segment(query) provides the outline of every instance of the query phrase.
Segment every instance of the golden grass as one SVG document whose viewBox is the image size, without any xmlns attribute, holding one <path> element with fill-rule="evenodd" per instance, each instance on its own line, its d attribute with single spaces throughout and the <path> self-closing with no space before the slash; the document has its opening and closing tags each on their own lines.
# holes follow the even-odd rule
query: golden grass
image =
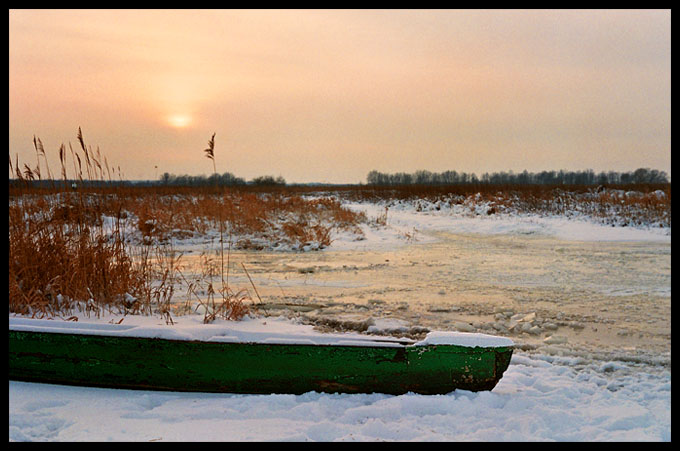
<svg viewBox="0 0 680 451">
<path fill-rule="evenodd" d="M 69 222 L 41 211 L 35 212 L 36 206 L 25 198 L 23 203 L 9 206 L 9 293 L 10 312 L 46 317 L 72 314 L 76 309 L 97 314 L 105 310 L 113 310 L 134 312 L 136 307 L 131 300 L 144 302 L 143 282 L 150 274 L 136 265 L 121 239 L 109 239 L 103 228 L 85 221 Z M 44 204 L 44 199 L 38 199 L 39 204 Z M 85 215 L 73 215 L 79 219 Z M 118 231 L 114 230 L 114 238 Z"/>
<path fill-rule="evenodd" d="M 333 230 L 356 229 L 365 217 L 344 208 L 338 200 L 330 197 L 307 199 L 300 195 L 274 190 L 270 192 L 224 189 L 142 188 L 93 182 L 111 180 L 111 171 L 105 158 L 87 146 L 79 127 L 77 137 L 80 147 L 75 150 L 69 145 L 73 171 L 69 170 L 67 147 L 62 145 L 59 150 L 62 180 L 39 186 L 29 183 L 42 177 L 40 166 L 20 168 L 18 160 L 10 161 L 10 170 L 18 178 L 19 186 L 10 184 L 9 226 L 10 312 L 43 317 L 64 317 L 80 310 L 97 316 L 106 311 L 128 314 L 159 314 L 171 323 L 171 306 L 177 282 L 184 283 L 188 295 L 187 306 L 193 295 L 205 311 L 204 322 L 210 322 L 217 318 L 240 319 L 250 311 L 245 301 L 252 300 L 247 289 L 234 290 L 229 285 L 229 254 L 232 247 L 256 249 L 283 242 L 298 248 L 312 244 L 319 248 L 331 245 Z M 180 257 L 172 253 L 171 239 L 201 235 L 219 229 L 220 234 L 220 257 L 219 268 L 206 259 L 202 279 L 187 281 L 179 269 Z M 205 153 L 214 162 L 214 134 Z M 39 139 L 34 138 L 37 155 L 44 158 L 44 149 Z M 252 279 L 243 266 L 257 297 L 261 300 Z M 131 223 L 139 233 L 129 233 Z M 227 269 L 225 273 L 225 246 L 227 250 Z M 207 293 L 207 297 L 198 297 L 197 292 Z M 78 181 L 75 189 L 71 184 L 72 180 Z M 232 243 L 233 235 L 240 238 Z M 225 230 L 229 231 L 227 244 Z"/>
<path fill-rule="evenodd" d="M 81 153 L 74 152 L 71 146 L 74 176 L 82 185 L 71 191 L 68 181 L 65 145 L 59 151 L 63 184 L 52 182 L 49 189 L 32 190 L 29 181 L 41 179 L 40 164 L 33 168 L 25 165 L 22 173 L 17 159 L 14 165 L 10 157 L 10 169 L 24 185 L 10 193 L 9 218 L 9 298 L 10 312 L 40 317 L 63 317 L 79 311 L 98 316 L 106 311 L 127 314 L 159 314 L 171 323 L 171 304 L 176 282 L 181 276 L 177 257 L 162 246 L 152 243 L 151 237 L 164 229 L 160 210 L 151 207 L 151 195 L 139 202 L 136 197 L 126 198 L 124 189 L 107 190 L 90 182 L 94 188 L 85 188 L 83 181 L 104 180 L 104 167 L 109 171 L 108 161 L 102 167 L 99 149 L 95 152 L 87 146 L 79 127 L 77 136 Z M 249 312 L 242 302 L 247 298 L 242 294 L 234 295 L 222 284 L 222 304 L 217 304 L 212 298 L 210 314 L 205 317 L 206 323 L 218 317 L 238 319 Z M 137 253 L 133 255 L 124 225 L 134 215 L 143 238 Z M 33 138 L 37 154 L 44 157 L 44 149 L 39 139 Z"/>
</svg>

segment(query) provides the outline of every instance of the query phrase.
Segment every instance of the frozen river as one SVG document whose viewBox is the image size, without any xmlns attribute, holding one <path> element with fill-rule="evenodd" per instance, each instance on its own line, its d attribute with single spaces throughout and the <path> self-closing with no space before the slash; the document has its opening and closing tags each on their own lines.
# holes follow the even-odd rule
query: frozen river
<svg viewBox="0 0 680 451">
<path fill-rule="evenodd" d="M 230 252 L 230 283 L 232 287 L 251 287 L 240 263 L 245 264 L 270 314 L 291 313 L 313 324 L 360 329 L 372 320 L 375 325 L 394 324 L 408 330 L 417 326 L 430 329 L 473 331 L 509 336 L 526 349 L 540 348 L 549 352 L 556 347 L 581 352 L 629 355 L 633 359 L 647 355 L 670 364 L 671 258 L 670 237 L 653 230 L 625 230 L 576 221 L 511 218 L 492 220 L 485 218 L 461 218 L 404 211 L 391 211 L 387 228 L 365 227 L 366 240 L 354 241 L 340 237 L 326 250 L 313 252 Z M 366 209 L 368 216 L 380 214 L 379 206 L 353 206 Z M 183 255 L 184 264 L 199 261 L 196 252 Z"/>
</svg>

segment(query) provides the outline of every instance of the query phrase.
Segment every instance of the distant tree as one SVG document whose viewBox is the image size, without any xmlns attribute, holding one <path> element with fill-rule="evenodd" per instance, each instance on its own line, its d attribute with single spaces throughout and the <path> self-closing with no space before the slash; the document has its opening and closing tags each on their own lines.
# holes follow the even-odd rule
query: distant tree
<svg viewBox="0 0 680 451">
<path fill-rule="evenodd" d="M 395 184 L 407 185 L 413 183 L 413 177 L 412 175 L 407 173 L 402 172 L 400 173 L 395 174 Z"/>
<path fill-rule="evenodd" d="M 284 185 L 286 184 L 284 177 L 279 176 L 275 178 L 272 176 L 268 175 L 266 176 L 260 176 L 252 179 L 249 183 L 255 185 L 265 186 Z"/>
<path fill-rule="evenodd" d="M 648 181 L 649 177 L 649 170 L 646 168 L 640 168 L 636 170 L 635 170 L 632 175 L 632 182 L 635 183 L 644 183 Z"/>
<path fill-rule="evenodd" d="M 218 174 L 214 173 L 207 177 L 204 175 L 195 176 L 187 175 L 176 175 L 165 172 L 160 177 L 160 183 L 164 185 L 197 187 L 202 186 L 212 186 L 217 185 L 222 186 L 243 185 L 246 183 L 244 179 L 234 176 L 232 173 L 226 172 L 223 174 Z"/>
<path fill-rule="evenodd" d="M 455 184 L 459 181 L 458 178 L 458 174 L 455 170 L 451 171 L 452 170 L 449 170 L 442 173 L 442 182 L 446 184 Z"/>
<path fill-rule="evenodd" d="M 524 170 L 522 173 L 518 174 L 517 179 L 517 183 L 522 184 L 530 184 L 531 182 L 529 174 L 527 170 Z"/>
<path fill-rule="evenodd" d="M 621 184 L 627 184 L 632 182 L 632 173 L 628 172 L 624 173 L 622 173 L 619 178 Z"/>
<path fill-rule="evenodd" d="M 668 182 L 667 175 L 665 171 L 661 171 L 654 169 L 649 171 L 649 183 L 666 183 Z"/>
<path fill-rule="evenodd" d="M 414 176 L 414 180 L 416 184 L 430 184 L 432 181 L 432 174 L 430 171 L 424 170 L 419 170 L 415 172 Z"/>
<path fill-rule="evenodd" d="M 596 179 L 598 185 L 603 185 L 608 183 L 608 178 L 607 173 L 606 173 L 603 171 L 598 174 Z"/>
<path fill-rule="evenodd" d="M 375 170 L 370 171 L 367 177 L 367 183 L 374 185 L 389 185 L 389 180 L 386 174 L 381 173 Z"/>
</svg>

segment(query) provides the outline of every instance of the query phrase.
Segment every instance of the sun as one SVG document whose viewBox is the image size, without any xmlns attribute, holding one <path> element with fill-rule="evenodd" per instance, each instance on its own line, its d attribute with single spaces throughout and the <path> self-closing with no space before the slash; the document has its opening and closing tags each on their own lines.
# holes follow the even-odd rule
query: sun
<svg viewBox="0 0 680 451">
<path fill-rule="evenodd" d="M 177 128 L 183 128 L 188 126 L 191 122 L 191 117 L 186 114 L 175 114 L 168 116 L 167 120 L 170 125 Z"/>
</svg>

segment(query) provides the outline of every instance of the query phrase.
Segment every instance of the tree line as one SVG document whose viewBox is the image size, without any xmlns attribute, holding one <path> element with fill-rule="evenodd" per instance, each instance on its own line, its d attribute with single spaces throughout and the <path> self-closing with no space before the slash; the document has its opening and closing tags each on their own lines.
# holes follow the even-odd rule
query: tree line
<svg viewBox="0 0 680 451">
<path fill-rule="evenodd" d="M 240 186 L 247 185 L 270 186 L 282 186 L 286 185 L 285 179 L 280 176 L 276 177 L 268 175 L 256 177 L 247 182 L 246 180 L 229 172 L 221 174 L 216 173 L 209 176 L 201 175 L 194 176 L 192 175 L 178 175 L 170 174 L 166 172 L 161 175 L 159 182 L 161 185 L 174 186 L 188 186 L 192 187 L 209 186 Z"/>
<path fill-rule="evenodd" d="M 529 172 L 525 170 L 519 173 L 515 173 L 511 170 L 491 173 L 484 173 L 478 178 L 476 174 L 449 170 L 439 173 L 426 170 L 419 170 L 413 173 L 398 172 L 392 174 L 371 170 L 367 176 L 367 184 L 372 185 L 445 185 L 468 184 L 519 184 L 558 185 L 562 184 L 575 185 L 635 184 L 640 183 L 668 183 L 668 177 L 666 172 L 647 168 L 640 168 L 633 171 L 625 172 L 605 171 L 597 173 L 590 169 L 581 171 L 568 171 L 564 170 L 554 171 Z"/>
</svg>

